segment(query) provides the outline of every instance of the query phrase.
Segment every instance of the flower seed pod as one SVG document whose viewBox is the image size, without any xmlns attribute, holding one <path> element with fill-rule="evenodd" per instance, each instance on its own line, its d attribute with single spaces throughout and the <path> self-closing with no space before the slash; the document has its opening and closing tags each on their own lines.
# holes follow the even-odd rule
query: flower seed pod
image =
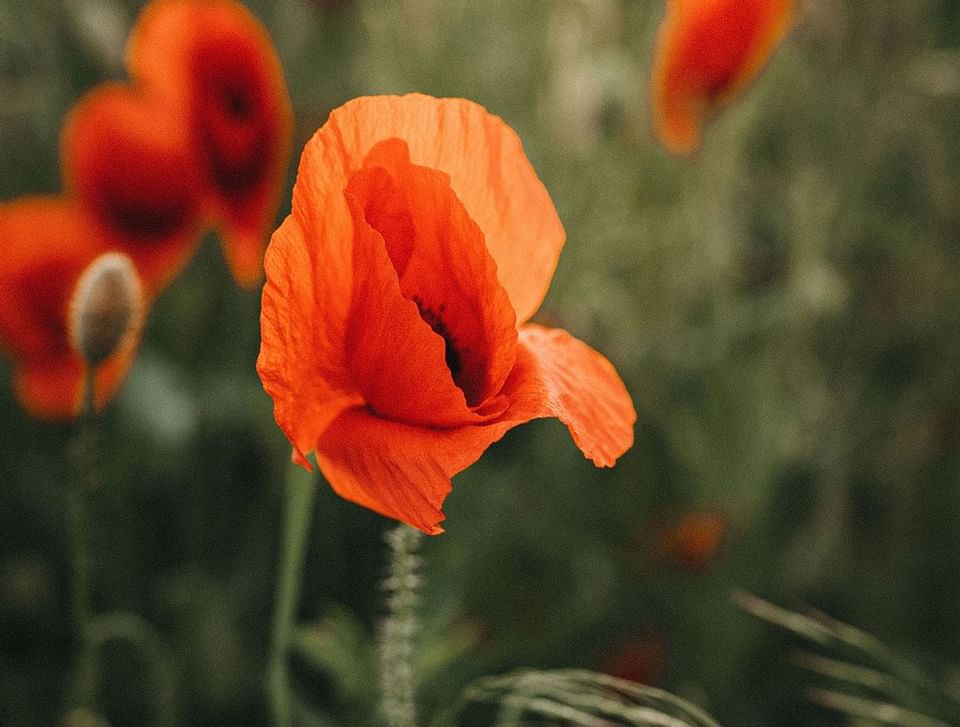
<svg viewBox="0 0 960 727">
<path fill-rule="evenodd" d="M 143 310 L 143 295 L 140 280 L 134 265 L 129 257 L 119 252 L 109 252 L 98 257 L 81 274 L 71 299 L 69 310 L 69 332 L 72 345 L 90 366 L 98 366 L 120 348 L 135 338 L 141 325 Z"/>
</svg>

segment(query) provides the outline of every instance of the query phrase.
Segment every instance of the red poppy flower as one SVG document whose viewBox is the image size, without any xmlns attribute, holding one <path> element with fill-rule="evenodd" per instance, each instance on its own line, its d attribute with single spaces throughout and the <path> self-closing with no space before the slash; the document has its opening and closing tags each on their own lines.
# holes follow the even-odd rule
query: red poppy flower
<svg viewBox="0 0 960 727">
<path fill-rule="evenodd" d="M 293 116 L 279 61 L 265 28 L 241 5 L 231 0 L 153 0 L 141 14 L 128 42 L 127 61 L 132 77 L 169 108 L 183 109 L 182 122 L 201 172 L 205 215 L 222 227 L 225 255 L 235 280 L 251 286 L 261 279 L 263 248 L 272 227 L 290 153 Z"/>
<path fill-rule="evenodd" d="M 684 570 L 701 570 L 712 562 L 720 551 L 728 526 L 727 520 L 722 512 L 705 510 L 688 512 L 671 524 L 660 527 L 656 534 L 656 545 L 652 551 L 662 560 Z"/>
<path fill-rule="evenodd" d="M 0 238 L 5 248 L 0 260 L 0 346 L 13 358 L 15 392 L 25 409 L 34 416 L 46 419 L 62 419 L 76 416 L 81 405 L 84 364 L 70 343 L 68 328 L 69 304 L 81 274 L 94 259 L 106 250 L 95 220 L 76 201 L 57 198 L 32 197 L 0 205 Z M 135 340 L 131 339 L 98 367 L 96 378 L 96 404 L 99 409 L 113 396 L 132 360 Z"/>
<path fill-rule="evenodd" d="M 65 123 L 61 137 L 63 174 L 66 186 L 92 214 L 110 244 L 134 258 L 148 295 L 153 296 L 169 282 L 184 265 L 195 248 L 200 236 L 199 186 L 181 124 L 175 121 L 167 109 L 133 88 L 116 84 L 105 84 L 90 92 L 73 107 Z"/>
<path fill-rule="evenodd" d="M 470 101 L 413 96 L 357 98 L 334 112 L 302 153 L 291 213 L 275 233 L 267 251 L 258 368 L 265 389 L 274 400 L 276 420 L 294 446 L 294 459 L 309 468 L 304 456 L 312 450 L 332 487 L 344 497 L 430 533 L 440 533 L 441 505 L 451 487 L 450 478 L 477 460 L 484 450 L 512 427 L 538 417 L 559 417 L 568 427 L 578 447 L 599 466 L 609 466 L 632 444 L 635 413 L 626 389 L 608 360 L 564 331 L 527 323 L 546 293 L 565 235 L 549 196 L 522 151 L 520 140 L 504 122 Z"/>
<path fill-rule="evenodd" d="M 651 84 L 654 131 L 662 143 L 673 153 L 686 155 L 693 152 L 699 145 L 700 129 L 706 117 L 717 108 L 725 104 L 759 72 L 788 29 L 792 11 L 792 0 L 668 0 L 666 14 L 657 36 Z"/>
</svg>

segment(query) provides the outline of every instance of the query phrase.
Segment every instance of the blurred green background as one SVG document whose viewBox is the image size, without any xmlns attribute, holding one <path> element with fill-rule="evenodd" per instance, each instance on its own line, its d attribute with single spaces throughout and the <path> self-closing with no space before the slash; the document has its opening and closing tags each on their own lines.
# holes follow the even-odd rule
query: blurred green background
<svg viewBox="0 0 960 727">
<path fill-rule="evenodd" d="M 849 722 L 806 700 L 810 677 L 790 660 L 798 642 L 738 609 L 730 594 L 740 588 L 792 607 L 810 603 L 959 680 L 948 664 L 960 660 L 960 7 L 956 0 L 807 0 L 795 27 L 757 82 L 707 128 L 701 153 L 686 161 L 668 156 L 649 135 L 647 85 L 653 38 L 664 3 L 639 0 L 261 0 L 250 4 L 275 37 L 295 107 L 297 151 L 336 106 L 357 95 L 413 91 L 472 98 L 513 125 L 554 200 L 569 236 L 551 291 L 536 320 L 566 328 L 610 357 L 628 385 L 639 413 L 635 446 L 613 470 L 594 470 L 555 419 L 514 430 L 453 484 L 445 535 L 426 540 L 418 698 L 427 718 L 474 678 L 522 667 L 591 667 L 658 685 L 701 704 L 725 725 L 837 725 Z M 289 449 L 257 377 L 259 293 L 234 287 L 212 236 L 152 311 L 132 373 L 105 415 L 100 458 L 103 486 L 91 502 L 94 600 L 97 611 L 133 610 L 157 627 L 173 660 L 167 697 L 182 725 L 266 725 L 263 687 Z M 67 611 L 66 500 L 72 427 L 32 422 L 11 397 L 9 361 L 0 361 L 0 725 L 55 724 L 74 643 Z M 0 199 L 58 190 L 57 136 L 64 113 L 85 89 L 122 76 L 122 44 L 142 2 L 112 0 L 0 0 Z M 375 724 L 371 645 L 381 606 L 387 520 L 338 499 L 321 480 L 299 615 L 305 629 L 292 666 L 302 724 Z M 112 725 L 153 724 L 157 690 L 142 655 L 126 643 L 107 648 L 101 698 Z M 717 553 L 691 554 L 675 527 L 691 511 L 725 523 Z"/>
</svg>

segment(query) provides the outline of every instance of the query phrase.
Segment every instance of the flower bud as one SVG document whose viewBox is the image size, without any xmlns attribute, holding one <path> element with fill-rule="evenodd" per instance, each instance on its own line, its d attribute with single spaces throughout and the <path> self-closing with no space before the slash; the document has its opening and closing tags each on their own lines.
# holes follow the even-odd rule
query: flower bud
<svg viewBox="0 0 960 727">
<path fill-rule="evenodd" d="M 134 265 L 129 257 L 119 252 L 109 252 L 98 257 L 81 274 L 70 302 L 69 315 L 69 332 L 72 345 L 91 367 L 102 363 L 123 345 L 136 336 L 141 324 L 143 309 L 143 295 L 140 281 Z"/>
</svg>

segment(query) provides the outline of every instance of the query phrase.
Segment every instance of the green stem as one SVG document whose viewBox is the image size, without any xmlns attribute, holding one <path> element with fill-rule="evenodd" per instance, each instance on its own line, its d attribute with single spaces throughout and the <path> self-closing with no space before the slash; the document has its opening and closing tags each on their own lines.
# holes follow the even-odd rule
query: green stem
<svg viewBox="0 0 960 727">
<path fill-rule="evenodd" d="M 310 529 L 316 485 L 313 476 L 298 467 L 291 467 L 285 486 L 285 498 L 281 556 L 272 634 L 272 647 L 268 669 L 268 692 L 274 727 L 289 727 L 291 723 L 291 703 L 288 682 L 287 657 L 296 619 L 296 611 L 299 604 L 303 570 L 307 549 L 307 537 Z"/>
<path fill-rule="evenodd" d="M 89 555 L 86 534 L 86 496 L 93 488 L 95 481 L 95 367 L 87 366 L 85 370 L 82 401 L 74 452 L 76 472 L 73 485 L 68 494 L 70 543 L 72 559 L 72 599 L 71 606 L 78 643 L 78 648 L 69 698 L 72 706 L 91 706 L 94 686 L 90 677 L 91 650 L 90 645 L 89 624 L 91 608 Z"/>
</svg>

